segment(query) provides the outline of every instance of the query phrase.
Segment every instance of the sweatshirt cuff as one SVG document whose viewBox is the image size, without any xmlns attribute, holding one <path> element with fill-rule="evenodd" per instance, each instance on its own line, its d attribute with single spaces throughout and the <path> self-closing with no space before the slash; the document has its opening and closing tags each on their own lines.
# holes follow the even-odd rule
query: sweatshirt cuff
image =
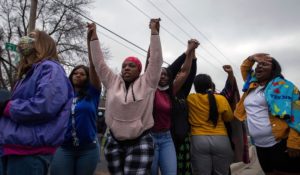
<svg viewBox="0 0 300 175">
<path fill-rule="evenodd" d="M 11 101 L 9 101 L 6 105 L 6 106 L 3 112 L 3 116 L 8 117 L 12 116 L 10 114 Z"/>
</svg>

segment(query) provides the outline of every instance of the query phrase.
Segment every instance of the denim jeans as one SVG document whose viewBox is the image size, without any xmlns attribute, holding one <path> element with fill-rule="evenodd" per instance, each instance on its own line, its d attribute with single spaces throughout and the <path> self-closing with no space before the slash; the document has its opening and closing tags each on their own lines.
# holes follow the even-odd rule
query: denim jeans
<svg viewBox="0 0 300 175">
<path fill-rule="evenodd" d="M 53 175 L 75 175 L 73 174 L 80 175 L 93 175 L 100 157 L 100 147 L 98 143 L 91 143 L 91 145 L 82 147 L 59 147 L 55 154 L 50 168 L 50 174 Z"/>
<path fill-rule="evenodd" d="M 19 174 L 26 175 L 47 175 L 49 165 L 53 156 L 51 155 L 30 155 L 26 156 L 12 155 L 8 155 L 10 156 L 5 156 L 6 162 L 6 167 L 3 169 L 6 169 L 7 175 L 21 175 Z"/>
<path fill-rule="evenodd" d="M 177 163 L 175 147 L 172 139 L 170 131 L 165 132 L 153 133 L 152 132 L 152 136 L 154 141 L 154 158 L 152 163 L 151 172 L 152 175 L 157 175 L 158 173 L 158 168 L 160 168 L 161 174 L 164 175 L 176 175 L 177 169 Z"/>
</svg>

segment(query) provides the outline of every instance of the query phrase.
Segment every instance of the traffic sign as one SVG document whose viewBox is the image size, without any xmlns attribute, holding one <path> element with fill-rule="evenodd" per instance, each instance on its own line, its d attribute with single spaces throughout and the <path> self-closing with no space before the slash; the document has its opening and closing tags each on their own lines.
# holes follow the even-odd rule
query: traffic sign
<svg viewBox="0 0 300 175">
<path fill-rule="evenodd" d="M 7 43 L 9 42 L 5 43 L 5 49 L 8 50 L 16 52 L 17 50 L 17 46 L 15 44 L 11 43 Z"/>
</svg>

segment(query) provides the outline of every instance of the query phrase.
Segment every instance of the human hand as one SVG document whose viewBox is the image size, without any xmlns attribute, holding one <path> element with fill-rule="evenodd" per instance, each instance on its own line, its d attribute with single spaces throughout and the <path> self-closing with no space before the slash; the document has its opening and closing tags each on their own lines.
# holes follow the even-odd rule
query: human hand
<svg viewBox="0 0 300 175">
<path fill-rule="evenodd" d="M 189 54 L 193 52 L 191 51 L 194 51 L 200 44 L 198 40 L 194 39 L 190 39 L 189 41 L 188 39 L 188 42 L 186 54 Z"/>
<path fill-rule="evenodd" d="M 296 157 L 300 157 L 300 150 L 299 149 L 287 148 L 287 152 L 289 156 L 290 157 L 295 158 Z"/>
<path fill-rule="evenodd" d="M 231 74 L 233 74 L 233 70 L 231 66 L 232 65 L 223 65 L 223 69 L 226 73 Z"/>
<path fill-rule="evenodd" d="M 271 59 L 269 54 L 265 53 L 258 53 L 254 54 L 248 57 L 249 60 L 257 62 L 261 62 L 266 59 Z"/>
<path fill-rule="evenodd" d="M 151 30 L 151 34 L 154 35 L 158 35 L 159 34 L 160 24 L 161 19 L 159 18 L 153 18 L 150 20 L 149 27 Z"/>
<path fill-rule="evenodd" d="M 195 49 L 200 45 L 200 42 L 198 40 L 194 39 L 190 39 L 189 41 L 188 39 L 188 48 L 190 48 L 190 50 Z"/>
<path fill-rule="evenodd" d="M 88 41 L 97 40 L 98 40 L 98 37 L 96 31 L 96 27 L 95 23 L 87 23 L 87 29 L 88 27 L 87 36 Z"/>
</svg>

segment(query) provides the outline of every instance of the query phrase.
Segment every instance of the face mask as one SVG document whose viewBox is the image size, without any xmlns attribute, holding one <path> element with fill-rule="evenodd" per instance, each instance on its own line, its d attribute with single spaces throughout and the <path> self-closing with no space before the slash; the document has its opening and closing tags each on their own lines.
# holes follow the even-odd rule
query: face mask
<svg viewBox="0 0 300 175">
<path fill-rule="evenodd" d="M 33 53 L 34 51 L 34 43 L 35 39 L 28 36 L 24 36 L 22 37 L 21 37 L 19 42 L 18 45 L 18 49 L 20 54 L 24 56 L 27 56 Z"/>
</svg>

